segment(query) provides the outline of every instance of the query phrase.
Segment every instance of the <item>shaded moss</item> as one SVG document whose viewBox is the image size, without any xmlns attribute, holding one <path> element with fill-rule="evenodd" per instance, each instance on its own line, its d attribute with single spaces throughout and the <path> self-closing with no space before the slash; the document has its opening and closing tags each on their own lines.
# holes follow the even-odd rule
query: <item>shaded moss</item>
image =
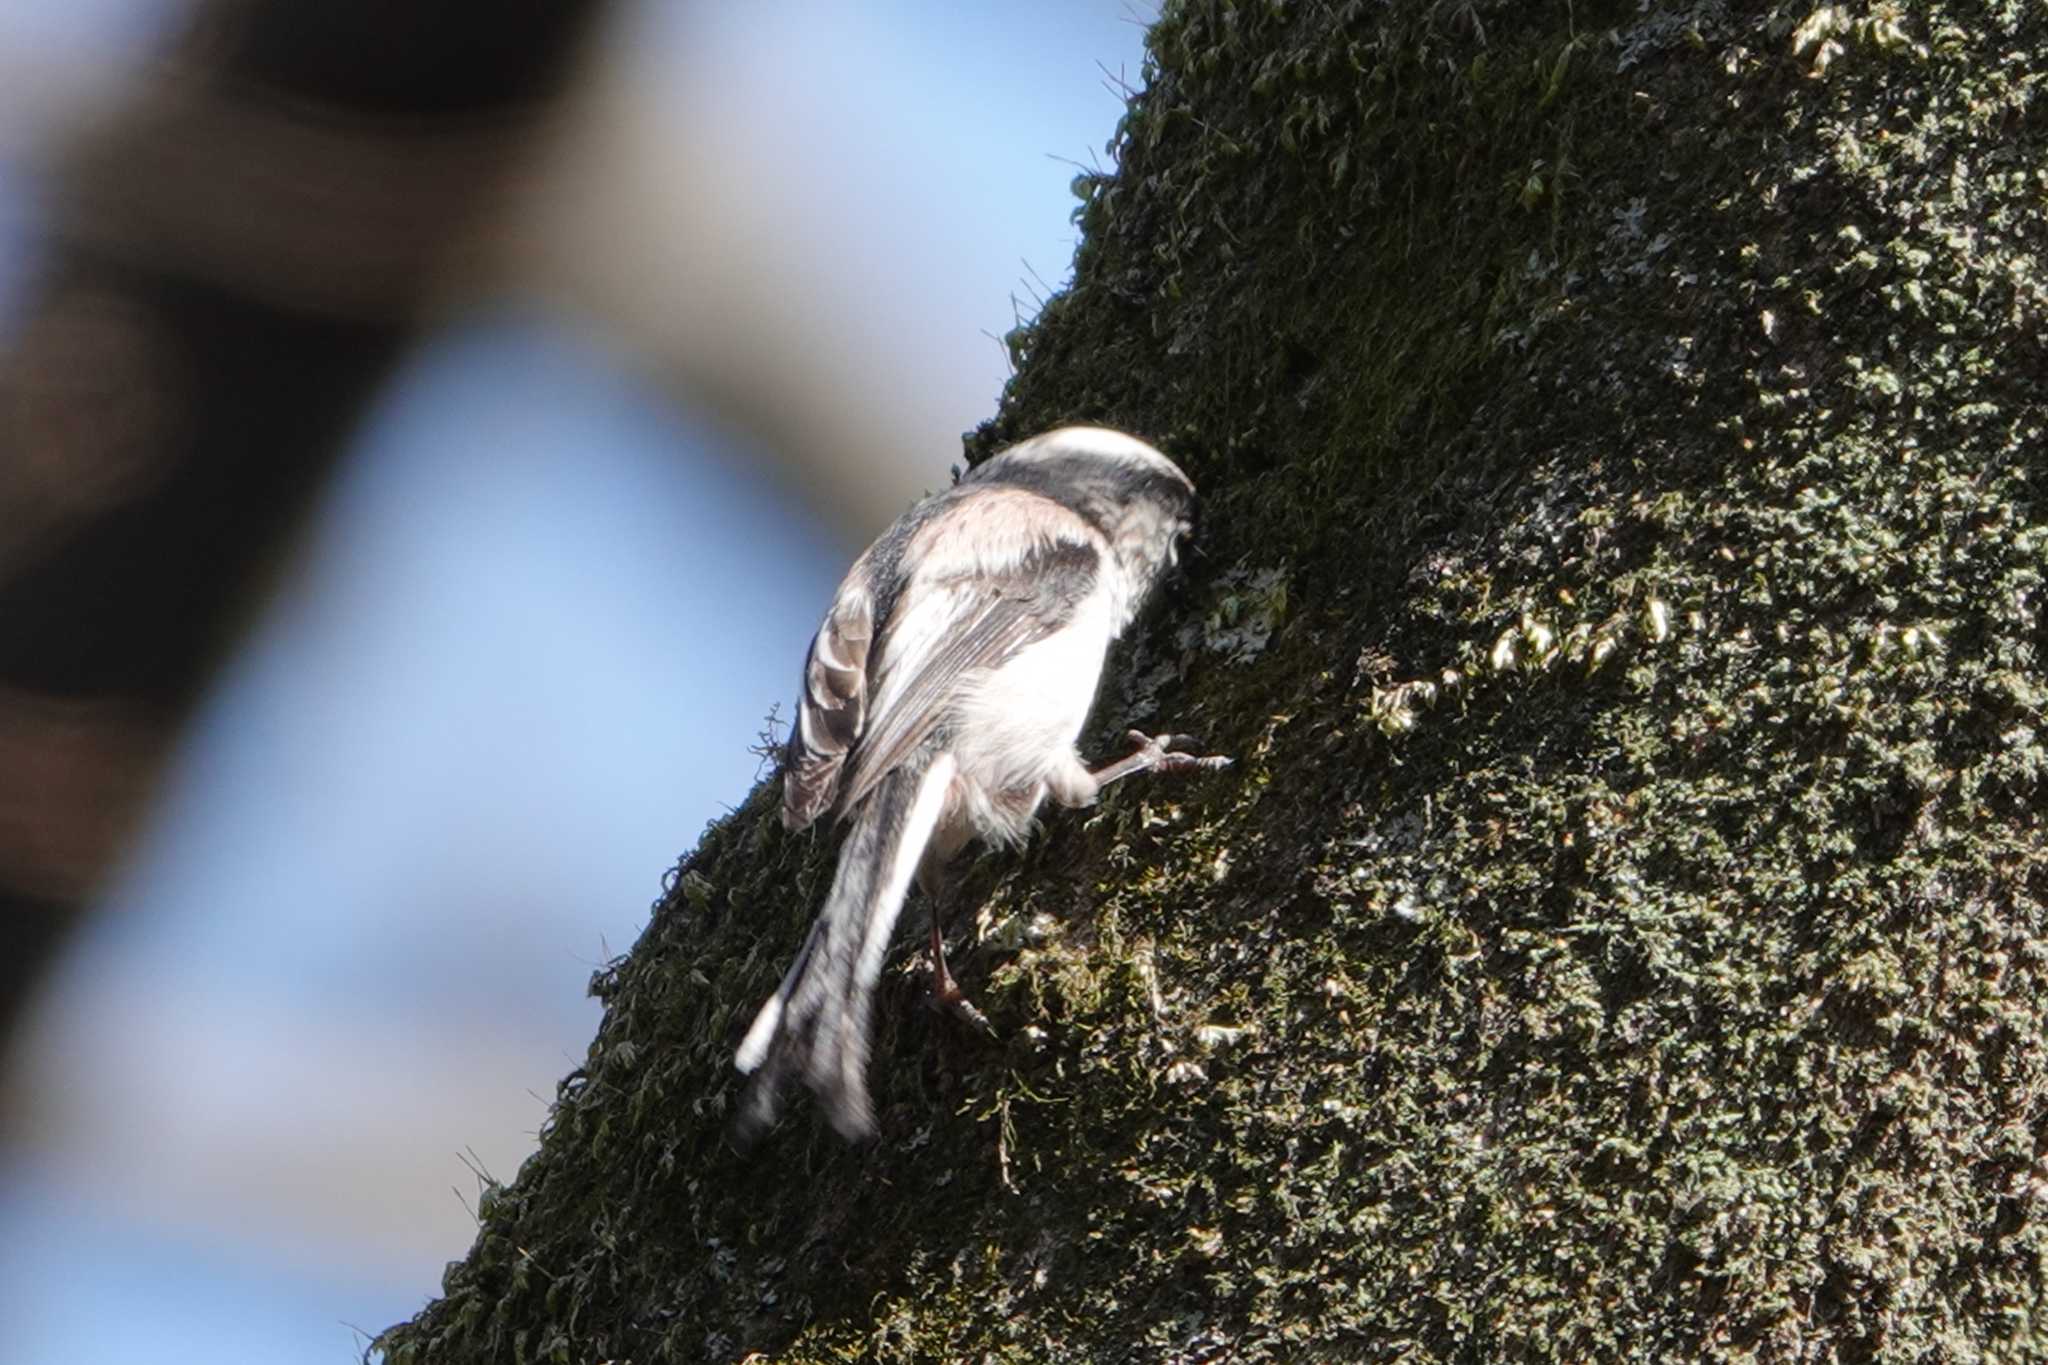
<svg viewBox="0 0 2048 1365">
<path fill-rule="evenodd" d="M 908 966 L 878 1003 L 879 1144 L 848 1150 L 805 1110 L 753 1154 L 727 1148 L 731 1040 L 777 975 L 824 890 L 829 844 L 780 832 L 768 789 L 705 834 L 631 955 L 598 976 L 606 1019 L 523 1171 L 484 1202 L 479 1242 L 426 1311 L 378 1343 L 393 1360 L 1042 1359 L 2028 1359 L 2043 1353 L 2048 842 L 2042 832 L 2044 502 L 2048 22 L 2034 5 L 1473 4 L 1168 5 L 1108 176 L 1084 177 L 1076 283 L 1010 341 L 1021 368 L 975 453 L 1066 418 L 1104 419 L 1159 438 L 1205 488 L 1207 561 L 1187 593 L 1119 661 L 1103 732 L 1158 716 L 1240 756 L 1226 780 L 1132 788 L 1085 815 L 1056 815 L 1030 851 L 977 864 L 958 921 L 981 931 L 962 976 L 1003 1034 L 987 1045 L 931 1021 Z"/>
</svg>

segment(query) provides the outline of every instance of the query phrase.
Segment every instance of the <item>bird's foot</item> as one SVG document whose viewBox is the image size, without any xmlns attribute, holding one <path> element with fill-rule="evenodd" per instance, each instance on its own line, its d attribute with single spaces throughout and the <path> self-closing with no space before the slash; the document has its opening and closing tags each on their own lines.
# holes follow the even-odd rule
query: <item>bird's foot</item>
<svg viewBox="0 0 2048 1365">
<path fill-rule="evenodd" d="M 935 903 L 930 932 L 930 949 L 933 962 L 930 1007 L 942 1013 L 948 1014 L 974 1029 L 992 1038 L 997 1036 L 996 1031 L 986 1017 L 973 1003 L 955 981 L 946 963 L 942 929 Z"/>
<path fill-rule="evenodd" d="M 999 1035 L 987 1018 L 941 966 L 934 974 L 930 1007 L 954 1018 L 976 1031 L 993 1038 Z"/>
<path fill-rule="evenodd" d="M 1099 787 L 1140 772 L 1181 773 L 1203 771 L 1218 771 L 1230 767 L 1233 760 L 1227 756 L 1194 754 L 1184 751 L 1200 745 L 1195 737 L 1183 734 L 1150 735 L 1142 731 L 1127 731 L 1127 739 L 1136 746 L 1132 753 L 1092 773 Z"/>
</svg>

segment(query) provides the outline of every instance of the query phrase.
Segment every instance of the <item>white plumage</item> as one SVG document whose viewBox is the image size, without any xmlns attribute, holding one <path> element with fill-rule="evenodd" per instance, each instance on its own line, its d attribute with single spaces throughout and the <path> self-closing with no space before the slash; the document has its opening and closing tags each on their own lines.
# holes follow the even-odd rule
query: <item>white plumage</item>
<svg viewBox="0 0 2048 1365">
<path fill-rule="evenodd" d="M 1004 845 L 1022 841 L 1047 795 L 1068 807 L 1091 803 L 1102 783 L 1148 767 L 1215 768 L 1226 762 L 1168 751 L 1181 737 L 1146 739 L 1136 755 L 1091 772 L 1077 750 L 1107 651 L 1175 558 L 1194 506 L 1194 486 L 1172 462 L 1140 440 L 1103 428 L 1070 426 L 1012 446 L 898 520 L 851 567 L 811 646 L 784 772 L 784 823 L 799 829 L 830 809 L 850 824 L 830 893 L 798 955 L 740 1043 L 735 1066 L 753 1077 L 742 1113 L 742 1128 L 753 1131 L 772 1121 L 786 1077 L 800 1076 L 849 1138 L 873 1131 L 865 1083 L 869 1005 L 895 921 L 914 876 L 931 892 L 945 864 L 973 837 Z M 936 918 L 931 934 L 940 999 L 971 1012 L 946 972 Z"/>
</svg>

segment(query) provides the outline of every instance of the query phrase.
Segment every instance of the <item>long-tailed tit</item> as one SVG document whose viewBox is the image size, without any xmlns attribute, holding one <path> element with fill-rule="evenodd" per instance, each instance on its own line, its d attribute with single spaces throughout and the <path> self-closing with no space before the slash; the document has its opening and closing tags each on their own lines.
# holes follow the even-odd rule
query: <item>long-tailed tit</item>
<svg viewBox="0 0 2048 1365">
<path fill-rule="evenodd" d="M 1005 846 L 1023 842 L 1045 797 L 1069 807 L 1088 806 L 1109 781 L 1148 769 L 1215 769 L 1229 760 L 1180 752 L 1188 737 L 1133 734 L 1134 753 L 1092 772 L 1076 752 L 1109 647 L 1176 559 L 1196 498 L 1192 483 L 1174 463 L 1140 440 L 1104 428 L 1069 426 L 1012 446 L 902 516 L 852 565 L 811 645 L 784 772 L 783 822 L 797 830 L 828 811 L 850 823 L 829 895 L 799 953 L 738 1047 L 735 1066 L 752 1077 L 739 1119 L 744 1133 L 772 1123 L 786 1078 L 800 1075 L 845 1137 L 864 1137 L 875 1125 L 866 1085 L 870 1001 L 895 922 L 914 875 L 933 900 L 934 990 L 940 1001 L 976 1018 L 945 967 L 936 892 L 943 866 L 974 837 Z"/>
</svg>

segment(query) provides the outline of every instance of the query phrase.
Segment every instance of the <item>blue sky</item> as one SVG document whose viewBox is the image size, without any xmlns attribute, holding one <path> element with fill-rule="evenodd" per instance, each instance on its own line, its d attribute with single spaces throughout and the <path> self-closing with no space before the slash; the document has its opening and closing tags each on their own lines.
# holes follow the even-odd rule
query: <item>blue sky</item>
<svg viewBox="0 0 2048 1365">
<path fill-rule="evenodd" d="M 848 526 L 765 475 L 759 445 L 678 401 L 658 365 L 513 293 L 462 314 L 410 359 L 368 415 L 290 575 L 207 701 L 172 766 L 156 816 L 97 919 L 52 983 L 22 1069 L 31 1115 L 0 1176 L 0 1363 L 352 1359 L 358 1337 L 414 1310 L 468 1243 L 469 1159 L 509 1178 L 531 1145 L 555 1079 L 579 1060 L 598 1016 L 582 991 L 593 967 L 634 940 L 666 870 L 754 780 L 753 741 L 771 705 L 788 705 L 803 647 L 845 561 L 878 526 Z M 991 413 L 1007 368 L 999 337 L 1037 284 L 1065 278 L 1073 243 L 1070 161 L 1096 162 L 1121 110 L 1097 63 L 1137 79 L 1143 31 L 1127 4 L 857 5 L 641 6 L 626 21 L 646 67 L 700 93 L 715 79 L 747 156 L 777 163 L 793 246 L 872 334 L 874 382 L 906 415 L 901 499 L 944 483 L 962 432 Z M 0 87 L 32 60 L 23 36 L 82 62 L 133 54 L 161 5 L 31 3 L 0 23 Z M 0 328 L 27 275 L 37 198 L 20 168 L 0 162 Z"/>
</svg>

